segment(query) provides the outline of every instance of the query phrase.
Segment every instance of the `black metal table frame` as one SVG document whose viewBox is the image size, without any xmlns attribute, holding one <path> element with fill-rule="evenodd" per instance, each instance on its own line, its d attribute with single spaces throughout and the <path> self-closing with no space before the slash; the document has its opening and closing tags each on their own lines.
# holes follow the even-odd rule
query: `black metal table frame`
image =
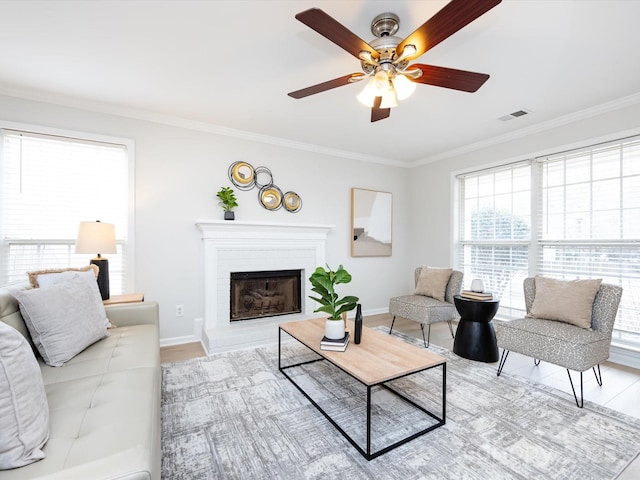
<svg viewBox="0 0 640 480">
<path fill-rule="evenodd" d="M 279 326 L 278 341 L 278 369 L 311 403 L 351 444 L 357 451 L 369 461 L 400 446 L 405 444 L 445 424 L 446 420 L 446 362 L 402 375 L 386 381 L 371 385 L 367 385 L 328 359 L 322 356 L 318 358 L 283 367 L 281 362 L 282 334 L 283 329 Z M 337 423 L 318 403 L 314 401 L 294 379 L 287 374 L 285 370 L 324 360 L 327 361 L 349 376 L 366 386 L 367 390 L 367 444 L 365 450 L 345 431 Z M 380 386 L 393 393 L 437 421 L 437 423 L 393 443 L 375 452 L 371 452 L 371 398 L 372 388 Z M 440 417 L 420 405 L 385 383 L 438 367 L 442 365 L 442 412 Z M 295 337 L 284 331 L 291 337 L 317 354 L 313 349 Z"/>
</svg>

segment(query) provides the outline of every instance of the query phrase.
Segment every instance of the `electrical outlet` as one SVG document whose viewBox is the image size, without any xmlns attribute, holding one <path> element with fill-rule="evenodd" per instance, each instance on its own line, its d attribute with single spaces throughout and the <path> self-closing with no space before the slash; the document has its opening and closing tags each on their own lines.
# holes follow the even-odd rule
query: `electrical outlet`
<svg viewBox="0 0 640 480">
<path fill-rule="evenodd" d="M 182 304 L 178 304 L 177 306 L 176 304 L 176 317 L 183 317 L 184 313 L 184 307 Z"/>
</svg>

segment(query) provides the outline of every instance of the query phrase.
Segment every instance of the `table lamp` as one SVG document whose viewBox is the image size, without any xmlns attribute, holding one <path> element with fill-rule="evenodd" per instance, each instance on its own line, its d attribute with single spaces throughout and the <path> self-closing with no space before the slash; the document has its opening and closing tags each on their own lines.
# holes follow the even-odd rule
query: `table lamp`
<svg viewBox="0 0 640 480">
<path fill-rule="evenodd" d="M 106 253 L 117 253 L 115 235 L 115 229 L 113 224 L 97 222 L 80 222 L 76 244 L 75 254 L 98 253 L 95 258 L 91 259 L 90 264 L 96 264 L 99 268 L 99 272 L 97 280 L 98 286 L 102 299 L 106 300 L 110 298 L 109 287 L 109 281 L 108 260 L 100 255 Z"/>
</svg>

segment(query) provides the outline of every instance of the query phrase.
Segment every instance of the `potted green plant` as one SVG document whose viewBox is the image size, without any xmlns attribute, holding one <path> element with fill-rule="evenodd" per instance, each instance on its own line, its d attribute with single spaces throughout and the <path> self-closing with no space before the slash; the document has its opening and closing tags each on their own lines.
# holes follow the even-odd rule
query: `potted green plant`
<svg viewBox="0 0 640 480">
<path fill-rule="evenodd" d="M 229 187 L 222 187 L 216 194 L 219 200 L 219 203 L 222 207 L 224 211 L 224 220 L 234 220 L 235 216 L 234 215 L 233 208 L 238 206 L 237 200 L 233 189 Z"/>
<path fill-rule="evenodd" d="M 329 314 L 325 327 L 325 336 L 330 339 L 339 339 L 344 337 L 345 325 L 342 314 L 352 310 L 356 307 L 359 298 L 354 296 L 346 296 L 340 299 L 335 290 L 336 284 L 345 284 L 351 282 L 352 276 L 340 265 L 335 272 L 326 264 L 326 269 L 322 267 L 318 267 L 309 278 L 313 291 L 319 295 L 308 297 L 321 305 L 313 312 L 323 312 Z"/>
</svg>

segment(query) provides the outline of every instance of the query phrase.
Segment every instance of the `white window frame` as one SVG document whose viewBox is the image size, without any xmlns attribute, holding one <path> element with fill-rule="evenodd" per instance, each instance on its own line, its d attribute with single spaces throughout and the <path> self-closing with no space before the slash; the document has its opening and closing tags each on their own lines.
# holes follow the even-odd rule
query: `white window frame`
<svg viewBox="0 0 640 480">
<path fill-rule="evenodd" d="M 0 129 L 4 129 L 29 132 L 45 135 L 49 135 L 98 142 L 124 145 L 127 151 L 128 167 L 128 188 L 127 237 L 125 253 L 123 260 L 125 262 L 124 293 L 134 291 L 135 281 L 135 207 L 135 141 L 131 138 L 109 136 L 92 133 L 17 122 L 0 119 Z M 45 244 L 56 239 L 46 239 L 41 242 Z M 1 244 L 5 242 L 0 239 Z"/>
<path fill-rule="evenodd" d="M 455 192 L 454 208 L 455 230 L 454 256 L 453 265 L 465 273 L 463 288 L 468 290 L 474 275 L 470 275 L 469 266 L 462 265 L 461 261 L 463 256 L 462 250 L 466 247 L 478 246 L 499 247 L 521 247 L 527 249 L 527 271 L 531 270 L 531 253 L 534 248 L 532 240 L 535 234 L 535 227 L 530 224 L 529 239 L 491 240 L 475 240 L 461 238 L 464 230 L 463 224 L 465 223 L 463 200 L 462 196 L 463 192 L 460 182 L 465 177 L 488 174 L 493 174 L 527 166 L 531 172 L 533 168 L 531 160 L 521 160 L 486 167 L 465 172 L 458 172 L 454 174 Z M 524 315 L 524 301 L 521 289 L 512 287 L 512 296 L 522 297 L 522 308 L 502 302 L 497 317 L 507 319 L 516 318 Z M 529 215 L 532 223 L 534 218 L 532 215 L 534 207 L 530 203 L 530 211 Z M 531 183 L 528 191 L 533 192 L 533 187 Z M 491 289 L 491 285 L 487 284 L 486 288 Z"/>
</svg>

